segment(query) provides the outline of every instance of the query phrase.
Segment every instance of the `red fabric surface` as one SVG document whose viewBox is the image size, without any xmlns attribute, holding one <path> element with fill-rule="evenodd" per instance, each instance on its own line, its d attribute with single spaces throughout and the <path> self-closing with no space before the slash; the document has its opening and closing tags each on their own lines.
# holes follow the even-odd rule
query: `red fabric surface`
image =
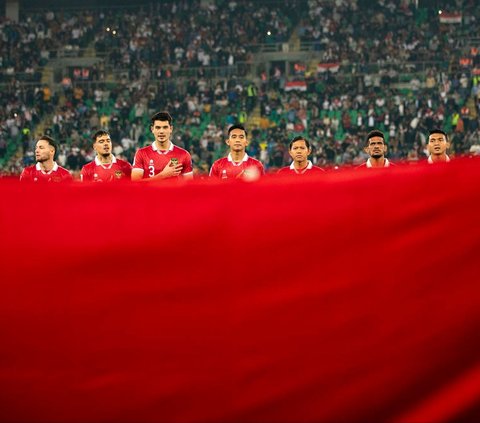
<svg viewBox="0 0 480 423">
<path fill-rule="evenodd" d="M 257 183 L 209 181 L 170 185 L 133 184 L 42 186 L 3 181 L 0 185 L 1 280 L 0 307 L 0 421 L 71 422 L 227 422 L 476 421 L 480 420 L 480 288 L 479 161 L 471 159 L 443 165 L 332 173 L 306 178 L 267 177 Z"/>
</svg>

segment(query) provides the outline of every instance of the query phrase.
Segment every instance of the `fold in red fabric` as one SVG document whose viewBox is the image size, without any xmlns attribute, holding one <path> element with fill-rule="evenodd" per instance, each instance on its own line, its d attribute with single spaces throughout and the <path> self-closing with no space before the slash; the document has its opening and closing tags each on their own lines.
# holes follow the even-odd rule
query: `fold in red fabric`
<svg viewBox="0 0 480 423">
<path fill-rule="evenodd" d="M 344 171 L 307 178 L 266 177 L 258 182 L 196 181 L 184 184 L 32 185 L 3 180 L 0 185 L 1 281 L 0 304 L 0 422 L 340 422 L 373 421 L 412 422 L 473 421 L 480 420 L 480 224 L 480 160 L 467 158 L 444 165 L 401 167 L 376 171 Z"/>
</svg>

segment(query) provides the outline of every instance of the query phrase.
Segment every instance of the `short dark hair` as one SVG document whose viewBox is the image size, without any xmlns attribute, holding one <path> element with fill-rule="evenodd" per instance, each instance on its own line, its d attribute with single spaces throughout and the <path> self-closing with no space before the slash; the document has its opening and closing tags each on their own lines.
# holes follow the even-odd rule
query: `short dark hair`
<svg viewBox="0 0 480 423">
<path fill-rule="evenodd" d="M 54 155 L 55 157 L 58 147 L 58 146 L 55 140 L 51 137 L 47 135 L 42 135 L 38 140 L 38 141 L 43 140 L 47 141 L 49 145 L 53 147 L 54 149 Z"/>
<path fill-rule="evenodd" d="M 448 135 L 442 130 L 438 128 L 433 128 L 435 129 L 430 130 L 429 135 L 429 137 L 434 134 L 440 134 L 445 136 L 446 141 L 448 141 Z"/>
<path fill-rule="evenodd" d="M 153 126 L 155 121 L 168 121 L 170 126 L 171 124 L 172 126 L 173 119 L 170 114 L 166 111 L 162 111 L 154 114 L 151 118 L 151 126 Z"/>
<path fill-rule="evenodd" d="M 233 124 L 228 130 L 228 136 L 230 136 L 230 133 L 235 129 L 239 129 L 244 131 L 246 136 L 248 135 L 247 131 L 243 125 L 239 124 Z"/>
<path fill-rule="evenodd" d="M 95 143 L 98 137 L 106 135 L 110 137 L 110 133 L 106 130 L 100 129 L 95 132 L 92 137 L 93 143 Z"/>
<path fill-rule="evenodd" d="M 385 143 L 385 137 L 382 131 L 376 129 L 371 131 L 367 134 L 366 140 L 366 144 L 368 147 L 370 138 L 375 137 L 381 137 L 384 141 Z"/>
<path fill-rule="evenodd" d="M 308 149 L 312 148 L 311 147 L 310 143 L 305 137 L 301 136 L 296 136 L 290 141 L 289 146 L 289 150 L 291 150 L 293 145 L 296 141 L 304 141 L 307 148 Z"/>
</svg>

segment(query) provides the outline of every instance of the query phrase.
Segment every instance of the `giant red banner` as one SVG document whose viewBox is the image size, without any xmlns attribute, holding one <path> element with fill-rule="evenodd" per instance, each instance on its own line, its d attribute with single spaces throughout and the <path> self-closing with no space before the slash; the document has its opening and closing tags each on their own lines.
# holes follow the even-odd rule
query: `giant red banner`
<svg viewBox="0 0 480 423">
<path fill-rule="evenodd" d="M 0 185 L 1 282 L 0 303 L 0 422 L 333 422 L 378 421 L 407 422 L 480 421 L 480 161 L 456 160 L 446 165 L 402 167 L 379 170 L 329 172 L 311 179 L 266 177 L 258 182 L 199 181 L 185 184 L 33 185 L 4 181 Z"/>
</svg>

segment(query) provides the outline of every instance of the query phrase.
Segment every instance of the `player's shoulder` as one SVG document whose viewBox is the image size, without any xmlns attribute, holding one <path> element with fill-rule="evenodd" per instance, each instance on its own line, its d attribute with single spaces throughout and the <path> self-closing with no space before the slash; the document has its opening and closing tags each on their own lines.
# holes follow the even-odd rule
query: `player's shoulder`
<svg viewBox="0 0 480 423">
<path fill-rule="evenodd" d="M 255 158 L 249 156 L 248 160 L 249 164 L 254 164 L 258 166 L 262 166 L 263 168 L 263 163 L 259 160 Z"/>
<path fill-rule="evenodd" d="M 126 167 L 130 168 L 133 166 L 127 161 L 122 159 L 118 159 L 117 157 L 116 161 L 117 160 L 118 165 L 122 167 Z"/>
<path fill-rule="evenodd" d="M 72 176 L 71 172 L 67 169 L 59 165 L 57 170 L 59 173 L 60 174 L 67 176 L 73 177 Z"/>
<path fill-rule="evenodd" d="M 279 174 L 287 174 L 291 173 L 291 170 L 289 166 L 286 166 L 281 168 L 276 172 Z"/>
<path fill-rule="evenodd" d="M 26 167 L 22 170 L 22 171 L 20 175 L 20 180 L 28 178 L 34 173 L 36 168 L 35 165 L 31 165 Z"/>
<path fill-rule="evenodd" d="M 185 149 L 174 144 L 173 143 L 173 147 L 172 152 L 176 154 L 180 154 L 178 153 L 184 154 L 190 156 L 190 153 Z"/>
<path fill-rule="evenodd" d="M 36 170 L 36 165 L 34 164 L 29 166 L 28 166 L 23 169 L 22 173 L 30 173 Z"/>
<path fill-rule="evenodd" d="M 316 166 L 314 164 L 310 170 L 310 171 L 318 173 L 322 173 L 325 172 L 325 169 L 321 168 L 322 167 Z"/>
<path fill-rule="evenodd" d="M 136 154 L 147 154 L 154 151 L 151 144 L 148 144 L 148 145 L 141 147 L 137 149 Z"/>
<path fill-rule="evenodd" d="M 87 163 L 82 167 L 82 173 L 84 170 L 86 171 L 90 170 L 94 168 L 96 166 L 95 161 L 91 161 Z"/>
<path fill-rule="evenodd" d="M 223 157 L 218 159 L 213 162 L 213 165 L 217 166 L 221 165 L 228 164 L 228 159 L 227 157 Z"/>
</svg>

